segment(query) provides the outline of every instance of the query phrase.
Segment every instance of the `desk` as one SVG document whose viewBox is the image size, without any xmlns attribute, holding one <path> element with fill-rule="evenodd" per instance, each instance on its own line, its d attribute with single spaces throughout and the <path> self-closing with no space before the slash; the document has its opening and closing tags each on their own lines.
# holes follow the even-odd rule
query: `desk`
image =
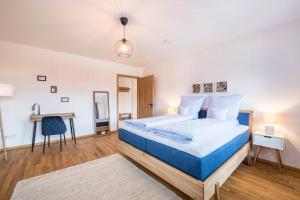
<svg viewBox="0 0 300 200">
<path fill-rule="evenodd" d="M 34 115 L 30 115 L 30 121 L 34 123 L 33 127 L 32 144 L 32 151 L 33 153 L 35 143 L 36 131 L 37 123 L 41 121 L 43 117 L 54 116 L 59 116 L 63 118 L 64 119 L 69 119 L 70 125 L 72 141 L 73 139 L 76 145 L 76 140 L 74 124 L 74 120 L 73 120 L 76 116 L 75 117 L 75 113 L 54 113 L 52 114 Z"/>
</svg>

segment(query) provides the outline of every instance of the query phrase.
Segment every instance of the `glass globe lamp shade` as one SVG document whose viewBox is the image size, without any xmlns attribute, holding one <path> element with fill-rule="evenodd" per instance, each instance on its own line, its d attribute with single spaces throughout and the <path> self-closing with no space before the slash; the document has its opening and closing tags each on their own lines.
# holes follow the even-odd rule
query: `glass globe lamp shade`
<svg viewBox="0 0 300 200">
<path fill-rule="evenodd" d="M 120 40 L 116 43 L 116 47 L 115 45 L 117 55 L 122 58 L 129 58 L 132 54 L 133 49 L 132 45 L 129 41 L 124 38 L 125 39 Z"/>
</svg>

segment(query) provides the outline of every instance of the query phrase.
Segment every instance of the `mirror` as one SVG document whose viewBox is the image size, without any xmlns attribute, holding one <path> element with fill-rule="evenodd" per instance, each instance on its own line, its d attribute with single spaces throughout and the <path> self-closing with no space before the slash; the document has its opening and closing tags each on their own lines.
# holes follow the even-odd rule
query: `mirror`
<svg viewBox="0 0 300 200">
<path fill-rule="evenodd" d="M 110 122 L 109 103 L 109 92 L 99 91 L 94 91 L 93 94 L 94 114 L 95 131 L 95 135 L 102 135 L 110 133 Z"/>
</svg>

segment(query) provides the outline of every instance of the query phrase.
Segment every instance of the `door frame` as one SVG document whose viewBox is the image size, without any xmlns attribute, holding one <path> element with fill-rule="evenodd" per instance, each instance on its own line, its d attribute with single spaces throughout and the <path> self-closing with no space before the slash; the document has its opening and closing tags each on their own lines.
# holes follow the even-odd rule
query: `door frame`
<svg viewBox="0 0 300 200">
<path fill-rule="evenodd" d="M 137 80 L 137 116 L 139 119 L 139 85 L 140 77 L 138 76 L 125 75 L 121 74 L 117 74 L 117 83 L 116 87 L 117 97 L 117 129 L 119 129 L 119 93 L 118 89 L 119 85 L 119 78 L 121 77 L 128 78 L 132 78 Z"/>
</svg>

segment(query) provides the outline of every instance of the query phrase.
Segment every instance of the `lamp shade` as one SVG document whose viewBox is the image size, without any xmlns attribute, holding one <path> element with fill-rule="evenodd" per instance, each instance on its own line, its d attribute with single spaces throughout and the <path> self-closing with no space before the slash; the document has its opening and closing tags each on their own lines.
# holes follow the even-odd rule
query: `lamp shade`
<svg viewBox="0 0 300 200">
<path fill-rule="evenodd" d="M 8 84 L 1 84 L 0 82 L 0 96 L 13 96 L 13 86 Z"/>
<path fill-rule="evenodd" d="M 178 108 L 176 107 L 169 107 L 168 110 L 168 114 L 176 114 L 178 112 Z"/>
<path fill-rule="evenodd" d="M 265 113 L 267 114 L 263 114 L 262 119 L 263 117 L 263 121 L 267 124 L 275 124 L 277 122 L 277 118 L 276 114 Z"/>
<path fill-rule="evenodd" d="M 129 41 L 124 38 L 123 39 L 118 41 L 115 46 L 117 55 L 122 58 L 129 58 L 132 54 L 133 49 L 132 45 Z"/>
</svg>

